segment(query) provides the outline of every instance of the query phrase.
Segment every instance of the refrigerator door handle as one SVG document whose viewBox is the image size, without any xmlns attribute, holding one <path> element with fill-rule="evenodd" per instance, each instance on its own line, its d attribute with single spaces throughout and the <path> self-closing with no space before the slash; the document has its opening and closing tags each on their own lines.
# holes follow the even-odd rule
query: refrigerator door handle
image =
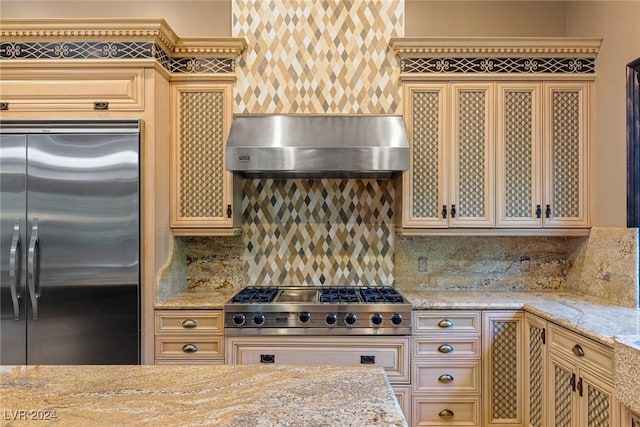
<svg viewBox="0 0 640 427">
<path fill-rule="evenodd" d="M 19 280 L 20 258 L 20 253 L 19 249 L 21 244 L 20 233 L 20 223 L 17 218 L 13 228 L 13 236 L 11 242 L 9 261 L 9 268 L 10 290 L 14 313 L 14 320 L 20 320 L 20 310 L 19 299 L 21 296 L 17 289 Z"/>
<path fill-rule="evenodd" d="M 38 254 L 38 233 L 39 231 L 38 218 L 33 218 L 32 232 L 28 252 L 28 264 L 27 268 L 28 272 L 28 284 L 33 313 L 33 320 L 38 320 L 38 310 L 39 288 L 38 284 L 39 280 L 37 268 L 38 260 L 37 258 Z"/>
</svg>

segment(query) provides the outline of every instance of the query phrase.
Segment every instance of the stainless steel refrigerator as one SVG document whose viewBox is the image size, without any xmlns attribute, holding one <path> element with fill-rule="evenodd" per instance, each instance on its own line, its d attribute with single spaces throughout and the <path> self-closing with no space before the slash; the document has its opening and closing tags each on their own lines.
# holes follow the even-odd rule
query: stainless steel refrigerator
<svg viewBox="0 0 640 427">
<path fill-rule="evenodd" d="M 0 239 L 1 277 L 0 364 L 140 364 L 140 229 L 139 154 L 141 121 L 135 120 L 71 121 L 34 121 L 2 120 L 0 124 Z"/>
</svg>

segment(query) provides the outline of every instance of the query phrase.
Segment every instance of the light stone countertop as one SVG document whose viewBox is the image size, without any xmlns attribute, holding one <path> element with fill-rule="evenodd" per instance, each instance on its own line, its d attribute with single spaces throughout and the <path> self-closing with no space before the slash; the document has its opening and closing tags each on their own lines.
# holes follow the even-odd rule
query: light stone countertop
<svg viewBox="0 0 640 427">
<path fill-rule="evenodd" d="M 184 309 L 223 309 L 223 305 L 239 290 L 235 289 L 191 289 L 174 295 L 163 301 L 157 301 L 154 305 L 155 309 L 171 310 Z"/>
<path fill-rule="evenodd" d="M 94 426 L 117 425 L 191 426 L 198 425 L 233 426 L 407 426 L 392 389 L 382 369 L 378 367 L 280 366 L 245 365 L 241 366 L 210 365 L 78 366 L 33 366 L 0 366 L 0 404 L 3 425 L 35 425 Z M 57 418 L 49 420 L 35 420 L 53 416 Z"/>
<path fill-rule="evenodd" d="M 640 336 L 635 335 L 633 336 L 618 336 L 614 345 L 616 394 L 619 400 L 626 406 L 636 413 L 640 413 L 640 380 L 639 376 L 640 366 Z"/>
</svg>

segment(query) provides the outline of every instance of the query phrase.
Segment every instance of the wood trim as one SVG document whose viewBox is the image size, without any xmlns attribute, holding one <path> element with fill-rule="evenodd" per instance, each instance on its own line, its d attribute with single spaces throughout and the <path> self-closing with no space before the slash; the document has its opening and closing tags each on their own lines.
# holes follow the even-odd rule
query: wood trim
<svg viewBox="0 0 640 427">
<path fill-rule="evenodd" d="M 520 57 L 533 56 L 547 56 L 562 55 L 595 57 L 602 42 L 601 38 L 538 37 L 526 37 L 522 38 L 512 37 L 504 38 L 490 37 L 403 37 L 390 39 L 390 45 L 399 57 L 409 57 L 442 56 L 454 54 L 458 56 L 516 56 Z"/>
<path fill-rule="evenodd" d="M 590 235 L 590 228 L 584 228 L 511 228 L 467 228 L 443 229 L 409 228 L 395 227 L 396 235 L 401 236 L 481 236 L 485 235 L 496 236 L 567 236 L 577 237 Z"/>
</svg>

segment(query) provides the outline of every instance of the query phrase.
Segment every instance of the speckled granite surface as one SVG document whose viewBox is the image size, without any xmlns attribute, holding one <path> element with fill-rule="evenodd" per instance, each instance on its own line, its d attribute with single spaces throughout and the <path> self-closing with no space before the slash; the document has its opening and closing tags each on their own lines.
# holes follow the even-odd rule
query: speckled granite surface
<svg viewBox="0 0 640 427">
<path fill-rule="evenodd" d="M 402 294 L 413 304 L 414 309 L 467 309 L 486 310 L 523 309 L 546 319 L 573 330 L 608 346 L 613 347 L 615 337 L 619 335 L 640 335 L 640 310 L 616 306 L 602 300 L 565 292 L 520 292 L 498 291 L 489 292 L 475 291 L 419 291 L 403 290 Z"/>
<path fill-rule="evenodd" d="M 381 368 L 368 367 L 288 366 L 151 366 L 0 366 L 0 401 L 4 416 L 3 422 L 9 421 L 9 425 L 44 425 L 86 426 L 127 425 L 182 426 L 201 425 L 230 426 L 406 426 L 400 407 Z M 32 416 L 56 416 L 52 421 L 32 420 Z"/>
<path fill-rule="evenodd" d="M 632 336 L 621 336 L 617 337 L 614 347 L 615 363 L 615 380 L 616 394 L 618 398 L 623 404 L 636 413 L 640 413 L 640 377 L 638 373 L 640 369 L 640 335 L 634 335 Z"/>
<path fill-rule="evenodd" d="M 166 299 L 155 303 L 155 309 L 222 309 L 225 302 L 231 298 L 238 290 L 226 289 L 195 288 L 174 294 Z"/>
</svg>

